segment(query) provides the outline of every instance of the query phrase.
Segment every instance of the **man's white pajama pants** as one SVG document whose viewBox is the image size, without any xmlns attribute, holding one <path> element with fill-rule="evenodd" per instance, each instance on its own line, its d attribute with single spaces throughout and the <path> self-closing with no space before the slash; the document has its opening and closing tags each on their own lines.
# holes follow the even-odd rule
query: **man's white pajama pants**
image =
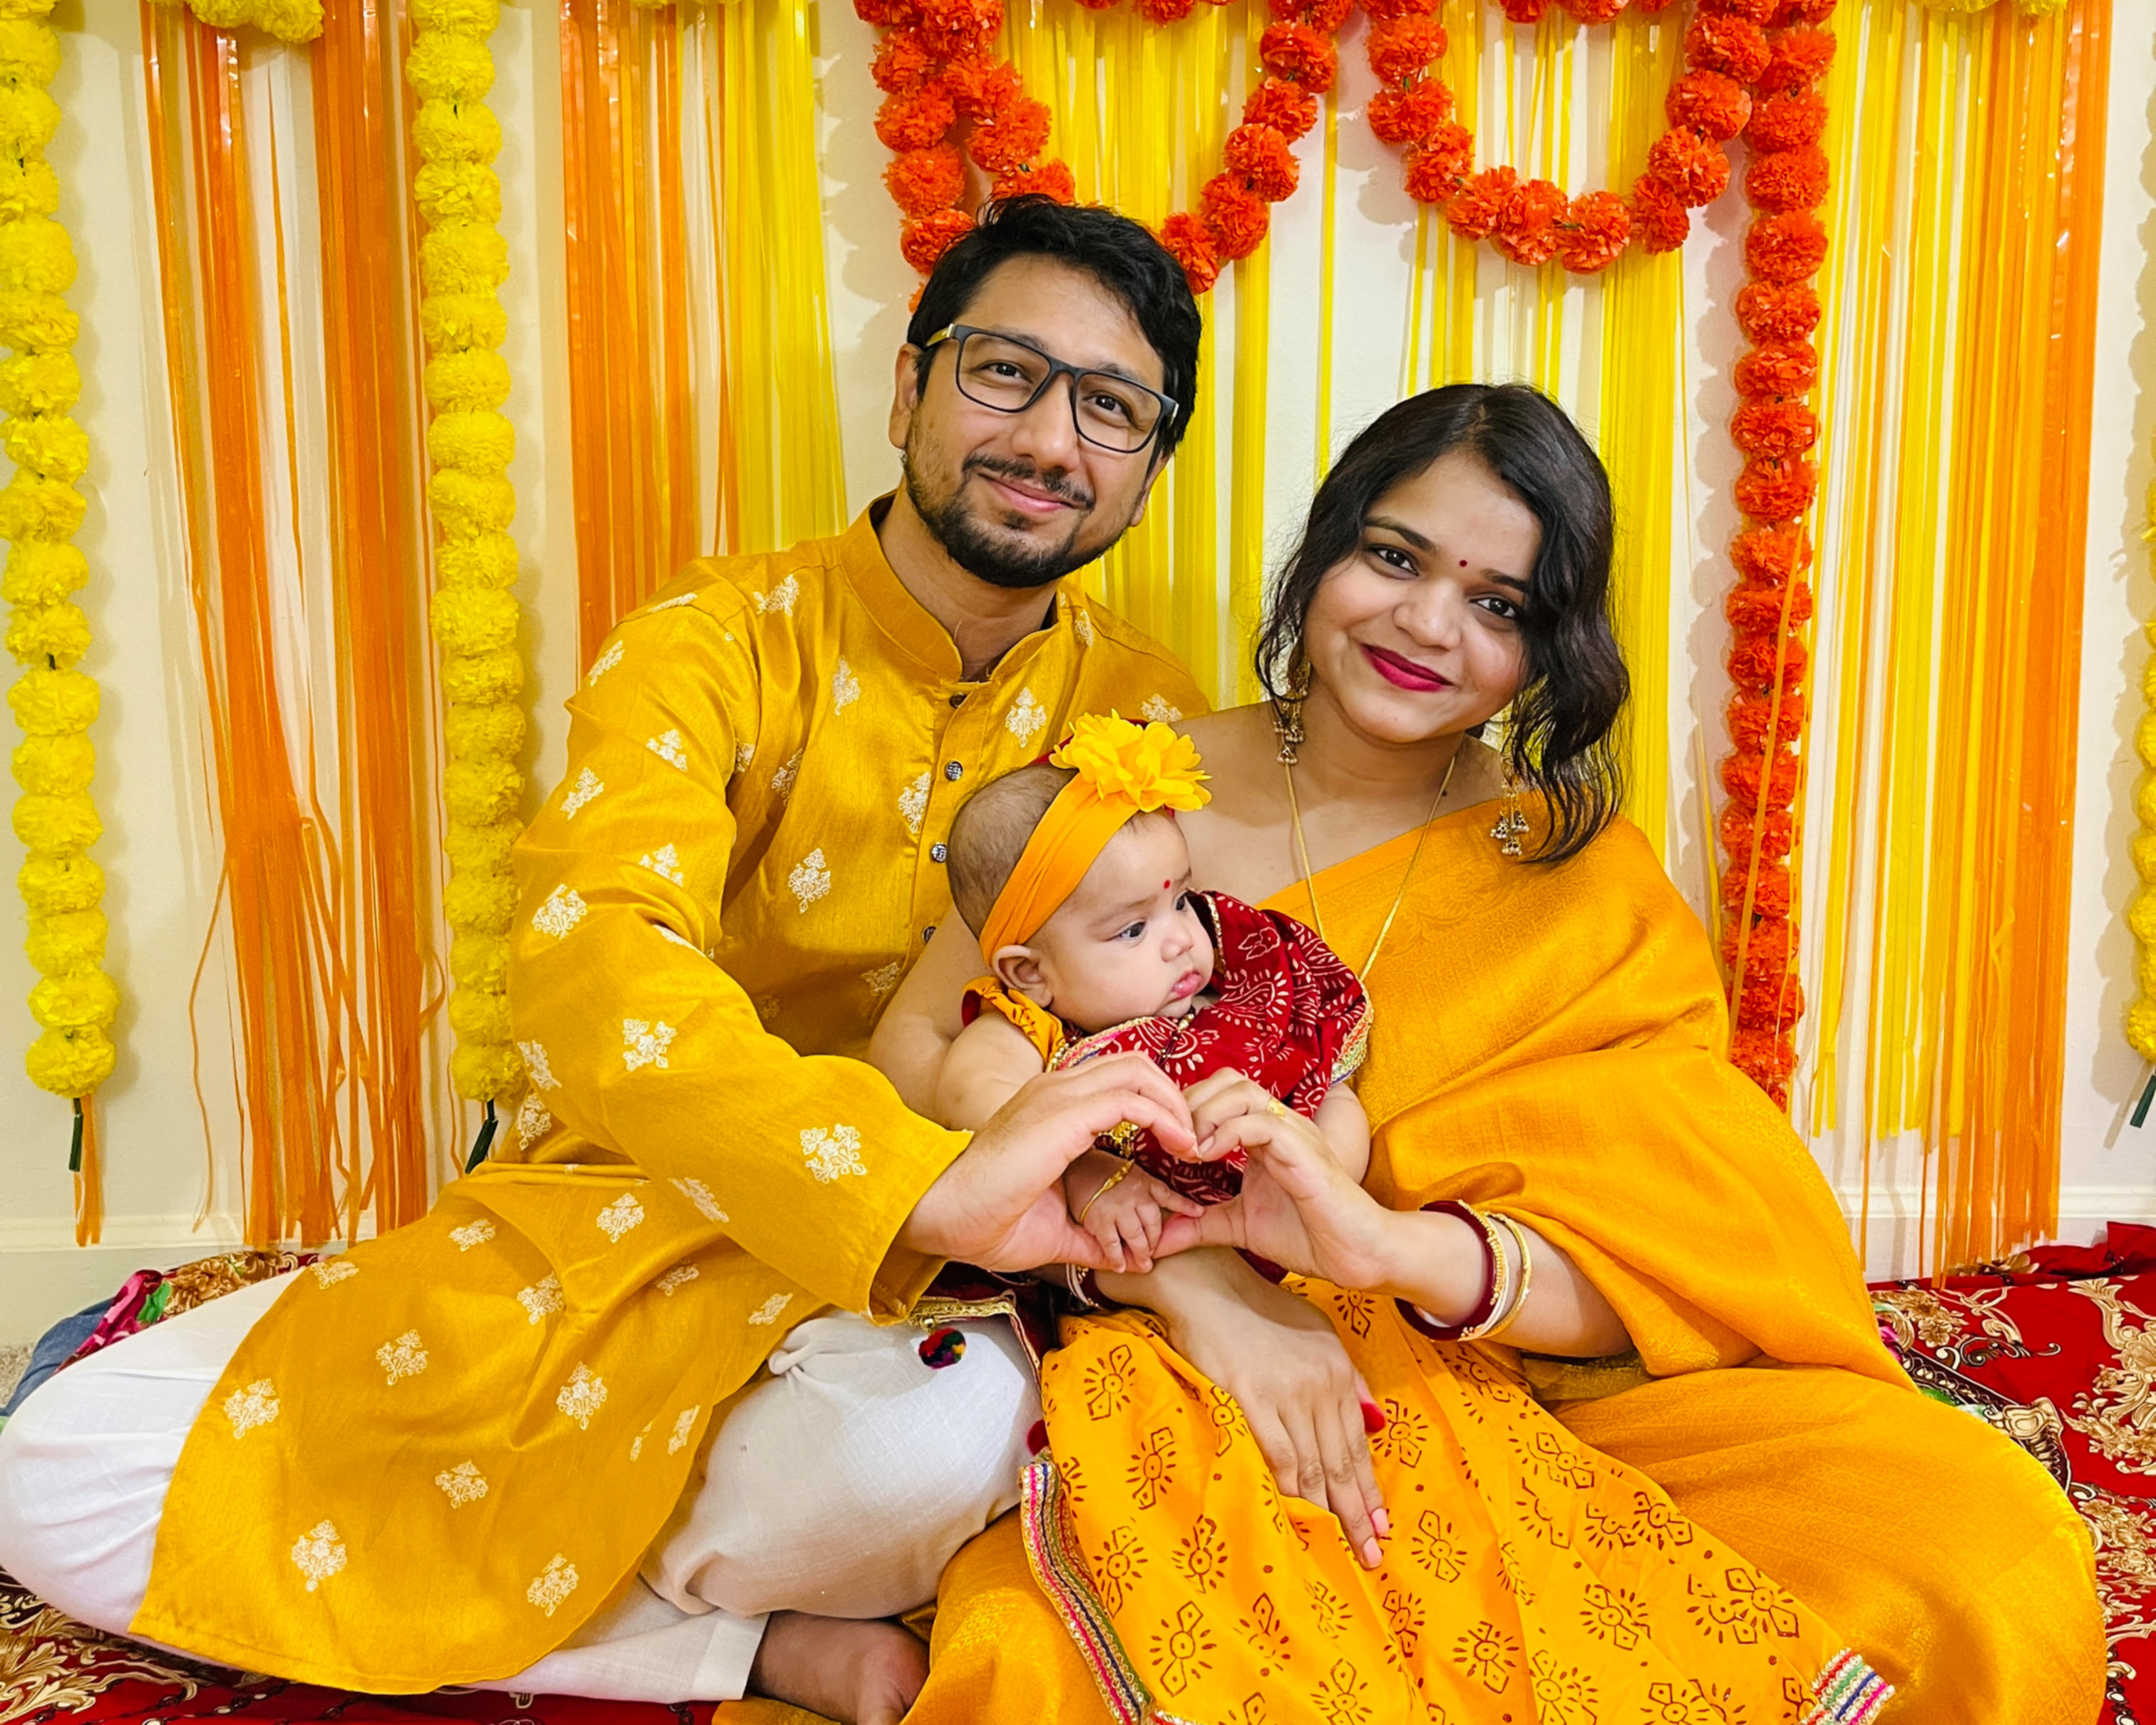
<svg viewBox="0 0 2156 1725">
<path fill-rule="evenodd" d="M 998 1320 L 963 1325 L 968 1348 L 956 1365 L 932 1372 L 918 1358 L 919 1332 L 843 1314 L 808 1319 L 786 1336 L 762 1385 L 737 1401 L 712 1445 L 706 1467 L 647 1553 L 638 1582 L 562 1645 L 526 1669 L 478 1687 L 660 1702 L 734 1699 L 742 1694 L 768 1612 L 789 1609 L 858 1619 L 898 1615 L 932 1599 L 943 1564 L 972 1537 L 1016 1502 L 1028 1433 L 1040 1413 L 1034 1376 L 1008 1326 Z M 165 1494 L 191 1426 L 245 1334 L 289 1284 L 278 1277 L 210 1301 L 76 1363 L 34 1392 L 0 1431 L 0 1568 L 69 1616 L 124 1635 L 145 1596 Z"/>
</svg>

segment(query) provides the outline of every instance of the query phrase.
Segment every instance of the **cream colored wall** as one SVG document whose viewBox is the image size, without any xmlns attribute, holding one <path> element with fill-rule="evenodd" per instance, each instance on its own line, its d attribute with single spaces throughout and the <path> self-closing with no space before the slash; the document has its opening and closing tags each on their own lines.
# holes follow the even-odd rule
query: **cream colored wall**
<svg viewBox="0 0 2156 1725">
<path fill-rule="evenodd" d="M 149 197 L 137 8 L 128 0 L 81 0 L 56 93 L 69 117 L 53 149 L 83 270 L 72 298 L 85 317 L 83 420 L 94 439 L 90 510 L 80 539 L 97 576 L 87 602 L 100 640 L 86 665 L 106 691 L 97 730 L 113 970 L 125 990 L 120 1068 L 102 1091 L 109 1245 L 89 1252 L 71 1246 L 64 1106 L 30 1086 L 13 1052 L 0 1056 L 0 1342 L 26 1337 L 144 1264 L 175 1262 L 236 1237 L 236 1118 L 230 1098 L 224 948 L 212 944 L 198 1004 L 203 1104 L 192 1080 L 187 993 L 215 901 L 218 854 L 203 778 L 197 676 L 177 544 Z M 2121 1129 L 2140 1070 L 2116 1028 L 2133 992 L 2133 951 L 2117 913 L 2133 885 L 2126 860 L 2144 645 L 2137 625 L 2156 605 L 2140 533 L 2156 408 L 2156 270 L 2145 259 L 2156 226 L 2156 65 L 2127 32 L 2114 64 L 2094 434 L 2069 1025 L 2063 1231 L 2085 1235 L 2105 1215 L 2156 1215 L 2156 1133 Z M 517 485 L 541 786 L 557 772 L 576 648 L 556 39 L 548 9 L 511 6 L 495 38 L 507 239 Z M 827 233 L 849 493 L 856 506 L 889 485 L 895 470 L 882 426 L 911 276 L 896 259 L 896 216 L 883 191 L 867 65 L 873 33 L 840 4 L 824 3 L 816 18 L 824 98 Z M 1736 336 L 1720 316 L 1738 281 L 1737 203 L 1726 198 L 1687 253 L 1695 555 L 1676 572 L 1671 637 L 1672 808 L 1691 807 L 1694 714 L 1720 709 L 1718 606 L 1735 463 L 1722 433 Z M 1392 160 L 1353 121 L 1342 127 L 1332 424 L 1337 444 L 1395 397 L 1400 376 L 1413 218 Z M 1317 167 L 1306 159 L 1303 191 L 1276 214 L 1267 513 L 1260 530 L 1276 556 L 1306 504 L 1314 465 Z M 1882 1164 L 1870 1255 L 1881 1271 L 1906 1254 L 1917 1171 L 1907 1154 Z M 14 941 L 0 947 L 0 1051 L 27 1043 L 32 972 Z M 1671 870 L 1697 904 L 1703 896 L 1697 835 L 1679 822 Z M 1831 1178 L 1853 1191 L 1859 1163 L 1832 1138 L 1817 1147 Z M 1358 107 L 1369 75 L 1350 51 L 1344 101 Z M 11 835 L 0 846 L 9 875 L 20 855 Z M 1484 352 L 1503 356 L 1502 329 L 1487 332 Z"/>
</svg>

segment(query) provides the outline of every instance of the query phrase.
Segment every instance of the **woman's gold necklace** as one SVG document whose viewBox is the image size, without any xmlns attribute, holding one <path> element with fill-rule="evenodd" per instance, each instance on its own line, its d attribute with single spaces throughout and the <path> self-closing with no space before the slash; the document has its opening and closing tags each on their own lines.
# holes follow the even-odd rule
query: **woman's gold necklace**
<svg viewBox="0 0 2156 1725">
<path fill-rule="evenodd" d="M 1377 937 L 1358 974 L 1366 977 L 1391 929 L 1404 899 L 1430 826 L 1450 785 L 1466 740 L 1463 737 L 1450 761 L 1422 825 L 1395 896 Z M 1328 946 L 1332 945 L 1318 904 L 1295 787 L 1292 762 L 1283 761 L 1293 836 L 1305 885 L 1320 937 Z"/>
</svg>

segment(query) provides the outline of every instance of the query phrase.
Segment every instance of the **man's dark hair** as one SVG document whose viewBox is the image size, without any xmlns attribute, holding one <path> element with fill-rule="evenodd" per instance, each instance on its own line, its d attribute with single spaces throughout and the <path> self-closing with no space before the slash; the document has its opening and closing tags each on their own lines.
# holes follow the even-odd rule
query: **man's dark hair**
<svg viewBox="0 0 2156 1725">
<path fill-rule="evenodd" d="M 1145 226 L 1102 205 L 1063 205 L 1037 193 L 998 199 L 983 208 L 973 228 L 946 251 L 924 286 L 906 331 L 907 342 L 917 346 L 948 325 L 960 321 L 988 277 L 1003 263 L 1018 257 L 1045 257 L 1089 275 L 1127 309 L 1163 363 L 1163 393 L 1177 404 L 1173 421 L 1159 431 L 1156 460 L 1165 460 L 1183 437 L 1195 406 L 1202 320 L 1183 267 Z M 934 350 L 927 350 L 918 361 L 917 379 L 924 388 Z"/>
</svg>

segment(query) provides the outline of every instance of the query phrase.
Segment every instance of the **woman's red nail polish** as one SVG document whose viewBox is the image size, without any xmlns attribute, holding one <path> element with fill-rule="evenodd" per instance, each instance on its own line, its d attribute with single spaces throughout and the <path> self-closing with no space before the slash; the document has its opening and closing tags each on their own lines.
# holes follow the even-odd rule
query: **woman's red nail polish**
<svg viewBox="0 0 2156 1725">
<path fill-rule="evenodd" d="M 1360 1404 L 1366 1435 L 1374 1435 L 1384 1430 L 1388 1423 L 1386 1414 L 1373 1402 L 1364 1399 Z"/>
</svg>

